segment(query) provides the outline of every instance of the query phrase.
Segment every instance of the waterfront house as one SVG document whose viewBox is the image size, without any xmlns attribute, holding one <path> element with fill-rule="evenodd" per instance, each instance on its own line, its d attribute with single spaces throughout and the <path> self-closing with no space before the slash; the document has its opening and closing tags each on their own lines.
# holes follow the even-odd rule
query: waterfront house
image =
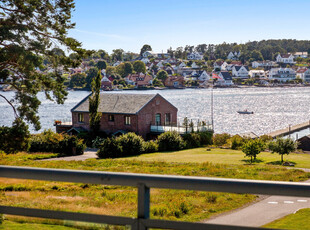
<svg viewBox="0 0 310 230">
<path fill-rule="evenodd" d="M 292 64 L 296 63 L 294 61 L 294 56 L 292 54 L 288 53 L 289 54 L 278 54 L 276 58 L 276 62 L 279 63 L 288 64 Z"/>
<path fill-rule="evenodd" d="M 278 80 L 280 82 L 285 82 L 290 80 L 294 80 L 296 77 L 296 73 L 294 69 L 290 68 L 273 68 L 269 71 L 268 78 L 271 80 Z"/>
<path fill-rule="evenodd" d="M 267 61 L 253 61 L 252 64 L 252 68 L 256 68 L 261 67 L 265 69 L 269 69 L 274 68 L 278 66 L 276 62 L 272 61 L 265 60 Z"/>
<path fill-rule="evenodd" d="M 193 62 L 191 66 L 191 68 L 196 69 L 197 68 L 201 68 L 195 63 L 197 62 Z"/>
<path fill-rule="evenodd" d="M 217 74 L 216 79 L 217 79 L 215 85 L 220 86 L 232 86 L 233 84 L 232 77 L 228 71 L 220 71 L 218 75 Z"/>
<path fill-rule="evenodd" d="M 310 69 L 306 68 L 301 68 L 297 70 L 296 73 L 296 77 L 297 77 L 303 80 L 303 82 L 308 82 L 309 84 L 310 80 Z"/>
<path fill-rule="evenodd" d="M 105 132 L 108 134 L 113 134 L 130 132 L 134 132 L 142 137 L 147 138 L 151 131 L 151 125 L 155 125 L 159 126 L 177 124 L 177 108 L 159 94 L 134 94 L 104 93 L 100 95 L 100 102 L 98 112 L 102 113 L 100 124 L 100 130 Z M 77 129 L 90 130 L 89 119 L 89 95 L 79 103 L 71 110 L 72 116 L 72 128 Z"/>
<path fill-rule="evenodd" d="M 223 63 L 225 62 L 221 61 L 217 61 L 219 62 L 214 62 L 213 67 L 214 65 L 214 71 L 220 71 Z"/>
<path fill-rule="evenodd" d="M 153 78 L 150 75 L 141 73 L 137 73 L 135 74 L 130 74 L 126 77 L 125 78 L 125 82 L 128 84 L 136 86 L 137 88 L 141 87 L 145 87 L 151 85 L 152 83 Z"/>
<path fill-rule="evenodd" d="M 250 78 L 265 78 L 266 76 L 265 71 L 263 70 L 250 70 L 249 73 Z"/>
<path fill-rule="evenodd" d="M 170 76 L 164 81 L 164 85 L 169 88 L 181 88 L 185 85 L 184 84 L 185 81 L 183 76 Z"/>
<path fill-rule="evenodd" d="M 232 73 L 233 77 L 245 79 L 248 78 L 249 74 L 249 70 L 248 66 L 244 66 L 234 65 L 232 68 Z"/>
</svg>

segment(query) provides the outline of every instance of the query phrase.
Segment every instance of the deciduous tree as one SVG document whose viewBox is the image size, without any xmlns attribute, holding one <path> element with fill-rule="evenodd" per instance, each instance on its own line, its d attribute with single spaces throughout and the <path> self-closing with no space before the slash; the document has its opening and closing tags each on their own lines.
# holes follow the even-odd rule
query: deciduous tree
<svg viewBox="0 0 310 230">
<path fill-rule="evenodd" d="M 140 61 L 136 61 L 133 63 L 133 67 L 135 71 L 135 72 L 140 73 L 146 73 L 146 67 L 144 63 L 145 62 Z"/>
<path fill-rule="evenodd" d="M 272 153 L 279 153 L 277 154 L 281 155 L 281 163 L 283 163 L 283 155 L 285 154 L 287 155 L 292 152 L 296 150 L 297 146 L 297 142 L 294 142 L 292 139 L 288 138 L 278 138 L 275 140 L 270 142 L 268 147 L 271 152 L 272 150 Z"/>
<path fill-rule="evenodd" d="M 143 45 L 143 46 L 140 51 L 140 55 L 141 57 L 143 53 L 147 51 L 152 51 L 152 49 L 150 45 L 147 44 Z"/>
</svg>

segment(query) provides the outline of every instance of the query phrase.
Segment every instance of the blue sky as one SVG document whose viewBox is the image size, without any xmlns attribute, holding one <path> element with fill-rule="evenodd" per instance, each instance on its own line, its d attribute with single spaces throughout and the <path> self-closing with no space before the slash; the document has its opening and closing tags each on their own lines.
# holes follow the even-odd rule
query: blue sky
<svg viewBox="0 0 310 230">
<path fill-rule="evenodd" d="M 72 21 L 76 23 L 76 29 L 70 30 L 69 35 L 82 42 L 84 48 L 91 49 L 103 49 L 111 53 L 113 49 L 121 48 L 126 51 L 139 52 L 143 44 L 149 44 L 155 52 L 165 52 L 170 46 L 174 49 L 180 46 L 204 44 L 218 44 L 224 42 L 231 42 L 244 43 L 248 41 L 268 39 L 287 39 L 310 40 L 310 32 L 308 28 L 310 23 L 309 11 L 310 7 L 310 0 L 304 0 L 200 0 L 80 0 L 76 0 L 76 8 L 73 14 Z"/>
</svg>

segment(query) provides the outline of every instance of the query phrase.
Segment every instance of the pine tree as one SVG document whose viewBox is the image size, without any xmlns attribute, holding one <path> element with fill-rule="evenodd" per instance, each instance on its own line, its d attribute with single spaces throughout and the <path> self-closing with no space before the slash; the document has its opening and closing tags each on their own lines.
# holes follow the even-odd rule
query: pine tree
<svg viewBox="0 0 310 230">
<path fill-rule="evenodd" d="M 100 129 L 100 125 L 101 113 L 98 112 L 98 110 L 100 102 L 100 98 L 101 78 L 101 74 L 99 70 L 98 73 L 96 77 L 93 80 L 91 84 L 92 94 L 89 98 L 89 102 L 90 122 L 90 127 L 91 131 L 94 135 L 98 134 L 98 133 Z"/>
</svg>

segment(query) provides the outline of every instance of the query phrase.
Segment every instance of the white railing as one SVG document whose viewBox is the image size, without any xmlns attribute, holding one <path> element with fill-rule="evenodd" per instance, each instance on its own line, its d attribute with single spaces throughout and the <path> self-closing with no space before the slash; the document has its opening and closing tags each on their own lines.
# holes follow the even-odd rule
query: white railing
<svg viewBox="0 0 310 230">
<path fill-rule="evenodd" d="M 0 166 L 0 177 L 39 180 L 69 182 L 98 184 L 128 186 L 138 187 L 138 209 L 136 218 L 102 215 L 82 213 L 68 212 L 6 206 L 0 206 L 0 213 L 25 216 L 46 218 L 68 220 L 110 224 L 117 225 L 130 225 L 131 229 L 144 230 L 150 228 L 175 229 L 188 230 L 197 229 L 220 230 L 240 230 L 267 229 L 263 228 L 238 226 L 186 222 L 150 219 L 150 188 L 175 189 L 205 191 L 237 193 L 292 196 L 303 197 L 310 197 L 310 184 L 293 182 L 278 182 L 251 180 L 212 178 L 204 177 L 175 176 L 125 173 L 102 172 L 92 171 L 53 169 L 34 168 L 26 167 Z"/>
</svg>

